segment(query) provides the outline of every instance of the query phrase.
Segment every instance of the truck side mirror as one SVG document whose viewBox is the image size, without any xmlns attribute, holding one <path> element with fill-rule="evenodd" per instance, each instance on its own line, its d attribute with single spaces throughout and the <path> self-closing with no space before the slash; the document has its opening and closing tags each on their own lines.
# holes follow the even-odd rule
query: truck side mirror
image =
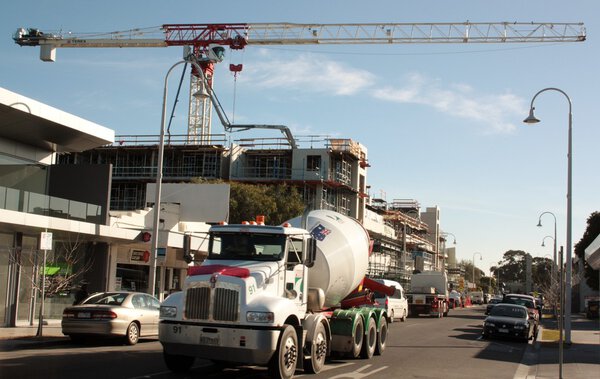
<svg viewBox="0 0 600 379">
<path fill-rule="evenodd" d="M 313 267 L 316 257 L 316 253 L 317 249 L 316 245 L 316 241 L 314 238 L 310 238 L 307 242 L 307 247 L 306 258 L 304 263 L 306 267 Z"/>
</svg>

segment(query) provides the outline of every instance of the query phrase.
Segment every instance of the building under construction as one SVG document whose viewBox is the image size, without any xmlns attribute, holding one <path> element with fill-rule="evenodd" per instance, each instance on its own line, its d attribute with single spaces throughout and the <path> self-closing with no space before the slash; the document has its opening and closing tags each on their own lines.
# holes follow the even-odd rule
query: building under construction
<svg viewBox="0 0 600 379">
<path fill-rule="evenodd" d="M 310 148 L 302 148 L 303 140 L 298 140 L 300 147 L 294 149 L 283 139 L 248 138 L 236 141 L 226 148 L 224 135 L 210 137 L 211 145 L 189 144 L 185 136 L 173 136 L 167 139 L 164 150 L 163 183 L 180 183 L 217 180 L 267 184 L 283 183 L 297 187 L 307 205 L 320 209 L 328 209 L 360 219 L 364 216 L 366 177 L 368 164 L 366 147 L 349 139 L 335 139 L 324 137 L 307 137 L 305 142 Z M 59 164 L 112 164 L 111 210 L 137 210 L 152 205 L 146 203 L 147 186 L 157 181 L 158 136 L 115 136 L 115 143 L 80 153 L 62 154 L 59 159 Z"/>
</svg>

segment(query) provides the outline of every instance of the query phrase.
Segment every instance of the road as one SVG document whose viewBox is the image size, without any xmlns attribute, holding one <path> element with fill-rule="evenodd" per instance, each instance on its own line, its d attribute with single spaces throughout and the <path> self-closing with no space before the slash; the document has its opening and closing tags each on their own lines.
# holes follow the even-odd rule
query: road
<svg viewBox="0 0 600 379">
<path fill-rule="evenodd" d="M 519 369 L 519 365 L 526 350 L 531 345 L 520 342 L 497 340 L 486 341 L 479 338 L 483 317 L 483 306 L 476 306 L 471 308 L 452 310 L 448 318 L 438 319 L 424 317 L 408 319 L 405 323 L 397 322 L 390 325 L 390 335 L 385 353 L 370 360 L 332 359 L 319 375 L 305 375 L 299 370 L 296 376 L 316 379 L 405 378 L 475 378 L 488 377 L 513 379 Z M 266 368 L 244 367 L 223 369 L 201 360 L 185 375 L 177 375 L 169 372 L 163 362 L 161 346 L 156 340 L 146 340 L 132 346 L 125 346 L 118 343 L 96 343 L 77 344 L 65 343 L 16 351 L 0 352 L 0 377 L 5 378 L 100 378 L 105 379 L 174 378 L 267 378 Z"/>
</svg>

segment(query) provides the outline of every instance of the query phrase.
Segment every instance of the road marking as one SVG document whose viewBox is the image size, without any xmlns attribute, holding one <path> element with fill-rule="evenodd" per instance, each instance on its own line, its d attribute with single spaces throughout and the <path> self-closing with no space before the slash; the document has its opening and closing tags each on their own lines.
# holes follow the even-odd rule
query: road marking
<svg viewBox="0 0 600 379">
<path fill-rule="evenodd" d="M 352 362 L 345 362 L 347 363 L 334 364 L 330 363 L 325 365 L 321 371 L 319 372 L 321 373 L 329 370 L 341 368 L 352 365 L 356 364 Z M 301 374 L 299 375 L 294 375 L 294 377 L 314 376 L 312 374 L 310 375 L 305 374 Z"/>
<path fill-rule="evenodd" d="M 366 377 L 388 368 L 388 366 L 384 366 L 369 372 L 364 372 L 366 373 L 361 372 L 372 366 L 371 364 L 368 364 L 352 372 L 347 373 L 343 373 L 329 378 L 330 379 L 338 379 L 345 378 L 354 379 L 358 379 Z"/>
</svg>

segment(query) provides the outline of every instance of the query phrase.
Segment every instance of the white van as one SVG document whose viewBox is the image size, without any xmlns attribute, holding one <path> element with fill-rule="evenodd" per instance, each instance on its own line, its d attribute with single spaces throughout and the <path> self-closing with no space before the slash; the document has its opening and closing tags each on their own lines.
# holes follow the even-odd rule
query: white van
<svg viewBox="0 0 600 379">
<path fill-rule="evenodd" d="M 376 281 L 390 287 L 395 287 L 394 295 L 390 296 L 377 292 L 375 292 L 375 299 L 378 304 L 377 306 L 385 309 L 388 316 L 388 322 L 391 323 L 398 319 L 404 322 L 408 315 L 408 305 L 403 288 L 398 282 L 384 279 L 373 279 Z"/>
<path fill-rule="evenodd" d="M 484 296 L 482 291 L 474 291 L 470 293 L 471 297 L 471 302 L 474 304 L 480 304 L 480 305 L 484 303 Z"/>
</svg>

